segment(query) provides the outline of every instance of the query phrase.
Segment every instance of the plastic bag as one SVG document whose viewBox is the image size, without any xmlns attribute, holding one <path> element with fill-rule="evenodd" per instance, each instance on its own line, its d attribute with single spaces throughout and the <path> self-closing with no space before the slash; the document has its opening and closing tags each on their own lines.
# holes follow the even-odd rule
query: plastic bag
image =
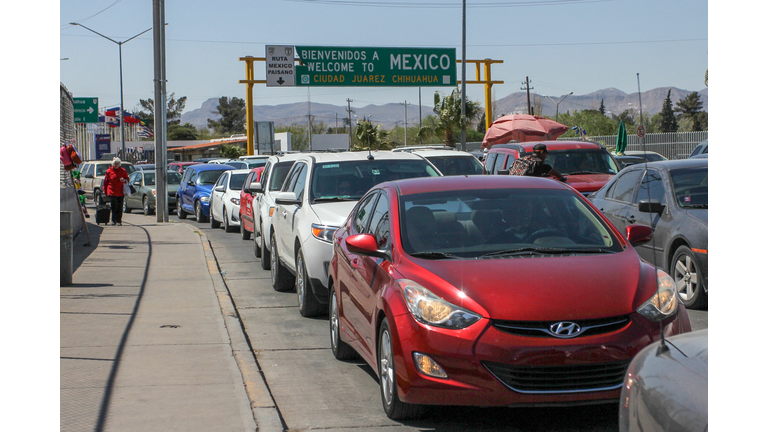
<svg viewBox="0 0 768 432">
<path fill-rule="evenodd" d="M 130 184 L 126 182 L 127 183 L 123 183 L 123 192 L 124 196 L 128 196 L 132 194 L 135 190 Z"/>
</svg>

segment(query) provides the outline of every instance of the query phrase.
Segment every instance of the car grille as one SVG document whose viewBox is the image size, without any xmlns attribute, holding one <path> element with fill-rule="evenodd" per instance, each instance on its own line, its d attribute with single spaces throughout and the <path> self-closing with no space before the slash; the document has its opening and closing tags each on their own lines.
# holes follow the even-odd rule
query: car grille
<svg viewBox="0 0 768 432">
<path fill-rule="evenodd" d="M 506 333 L 522 336 L 537 337 L 563 337 L 556 335 L 550 331 L 550 326 L 558 322 L 556 321 L 511 321 L 493 320 L 493 326 L 497 329 Z M 630 320 L 628 315 L 623 316 L 585 320 L 579 320 L 569 321 L 578 325 L 582 329 L 579 333 L 570 337 L 579 337 L 595 335 L 607 333 L 618 330 L 629 324 Z"/>
<path fill-rule="evenodd" d="M 630 359 L 624 361 L 581 365 L 553 366 L 515 366 L 501 363 L 487 362 L 481 362 L 496 378 L 512 390 L 523 393 L 570 393 L 609 390 L 621 387 Z"/>
</svg>

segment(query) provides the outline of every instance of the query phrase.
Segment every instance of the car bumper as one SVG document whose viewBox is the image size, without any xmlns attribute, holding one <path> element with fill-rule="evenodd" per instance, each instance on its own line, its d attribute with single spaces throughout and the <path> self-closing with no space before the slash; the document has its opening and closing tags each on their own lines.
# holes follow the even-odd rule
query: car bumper
<svg viewBox="0 0 768 432">
<path fill-rule="evenodd" d="M 625 327 L 609 333 L 570 339 L 562 339 L 513 335 L 499 330 L 487 318 L 463 330 L 448 330 L 426 326 L 416 322 L 408 312 L 394 318 L 393 338 L 399 397 L 403 402 L 417 404 L 493 406 L 526 406 L 571 405 L 618 402 L 626 369 L 634 355 L 659 337 L 658 331 L 633 316 Z M 413 352 L 424 353 L 437 362 L 448 375 L 447 379 L 430 377 L 418 371 L 413 358 Z M 691 330 L 684 311 L 684 317 L 679 316 L 665 323 L 665 334 L 672 335 Z M 562 382 L 562 387 L 553 390 L 551 379 Z M 582 379 L 593 384 L 573 386 Z M 521 379 L 527 383 L 523 386 L 519 385 Z M 557 378 L 560 373 L 565 379 Z"/>
<path fill-rule="evenodd" d="M 311 235 L 302 245 L 307 273 L 315 297 L 323 304 L 327 304 L 329 300 L 328 284 L 329 274 L 329 266 L 333 253 L 333 244 L 322 241 Z"/>
</svg>

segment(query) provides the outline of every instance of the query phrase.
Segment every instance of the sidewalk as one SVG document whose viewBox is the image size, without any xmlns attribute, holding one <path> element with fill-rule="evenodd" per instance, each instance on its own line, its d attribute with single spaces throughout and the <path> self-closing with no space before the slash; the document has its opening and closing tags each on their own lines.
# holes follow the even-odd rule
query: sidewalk
<svg viewBox="0 0 768 432">
<path fill-rule="evenodd" d="M 96 226 L 90 218 L 88 224 L 92 246 L 86 248 L 84 232 L 75 241 L 73 285 L 60 288 L 60 431 L 257 431 L 256 413 L 260 413 L 259 430 L 283 430 L 242 331 L 205 236 L 191 226 L 173 221 L 159 224 L 154 216 L 124 214 L 122 226 Z"/>
</svg>

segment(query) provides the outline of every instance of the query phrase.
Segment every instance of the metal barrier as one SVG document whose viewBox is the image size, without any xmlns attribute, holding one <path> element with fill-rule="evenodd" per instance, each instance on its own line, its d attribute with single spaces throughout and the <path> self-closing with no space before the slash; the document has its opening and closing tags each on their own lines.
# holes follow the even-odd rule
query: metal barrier
<svg viewBox="0 0 768 432">
<path fill-rule="evenodd" d="M 701 131 L 697 132 L 655 133 L 645 135 L 645 145 L 643 149 L 643 139 L 635 135 L 628 135 L 626 151 L 646 151 L 659 153 L 668 159 L 686 159 L 694 149 L 698 143 L 708 138 L 708 131 Z M 600 142 L 613 152 L 616 142 L 616 135 L 609 135 L 607 136 L 588 136 L 587 139 L 593 141 Z M 578 138 L 571 137 L 569 138 L 558 138 L 558 140 L 573 140 Z"/>
</svg>

